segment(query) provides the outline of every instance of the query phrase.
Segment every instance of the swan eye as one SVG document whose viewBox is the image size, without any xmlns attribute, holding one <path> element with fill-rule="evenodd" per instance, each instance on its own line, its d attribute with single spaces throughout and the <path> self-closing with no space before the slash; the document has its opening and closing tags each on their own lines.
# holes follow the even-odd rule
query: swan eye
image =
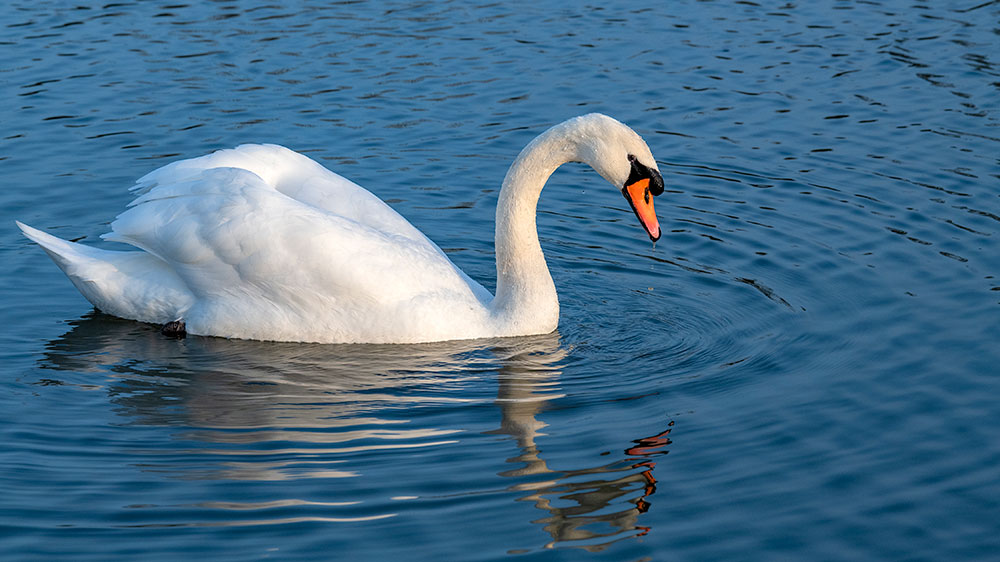
<svg viewBox="0 0 1000 562">
<path fill-rule="evenodd" d="M 630 174 L 625 183 L 626 186 L 632 185 L 641 180 L 649 180 L 648 193 L 655 197 L 662 194 L 664 189 L 663 180 L 659 172 L 639 162 L 635 156 L 630 154 L 628 158 L 631 167 Z"/>
</svg>

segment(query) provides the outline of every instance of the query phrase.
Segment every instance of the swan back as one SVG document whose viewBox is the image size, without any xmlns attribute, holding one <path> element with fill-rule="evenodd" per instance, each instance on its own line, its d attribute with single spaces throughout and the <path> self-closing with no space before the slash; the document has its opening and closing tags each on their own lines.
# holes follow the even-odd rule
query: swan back
<svg viewBox="0 0 1000 562">
<path fill-rule="evenodd" d="M 132 205 L 139 204 L 143 195 L 158 187 L 161 194 L 169 190 L 163 186 L 184 185 L 196 181 L 208 170 L 228 168 L 249 171 L 272 189 L 302 203 L 372 227 L 382 232 L 400 236 L 416 241 L 429 241 L 421 232 L 379 198 L 359 185 L 331 171 L 305 155 L 275 144 L 245 144 L 232 149 L 220 150 L 204 156 L 173 162 L 143 176 L 130 190 L 139 197 Z"/>
</svg>

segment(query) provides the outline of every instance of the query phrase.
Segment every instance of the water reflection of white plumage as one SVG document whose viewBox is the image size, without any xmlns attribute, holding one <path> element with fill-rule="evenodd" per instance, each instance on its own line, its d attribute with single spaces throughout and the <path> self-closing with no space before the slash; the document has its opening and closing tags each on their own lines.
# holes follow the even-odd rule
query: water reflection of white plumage
<svg viewBox="0 0 1000 562">
<path fill-rule="evenodd" d="M 267 343 L 195 337 L 179 340 L 164 338 L 155 328 L 94 313 L 74 322 L 71 330 L 49 344 L 41 367 L 61 372 L 60 378 L 44 381 L 50 384 L 79 384 L 107 390 L 118 413 L 134 425 L 171 427 L 169 446 L 151 444 L 128 451 L 142 470 L 180 479 L 277 481 L 310 478 L 351 478 L 365 475 L 373 457 L 399 459 L 396 455 L 455 445 L 472 435 L 507 434 L 517 443 L 518 454 L 506 460 L 515 466 L 498 474 L 516 481 L 502 487 L 548 513 L 538 521 L 553 539 L 546 546 L 573 545 L 591 549 L 650 531 L 637 520 L 649 507 L 646 498 L 656 490 L 649 456 L 666 453 L 667 433 L 634 441 L 639 444 L 595 467 L 562 469 L 548 467 L 538 443 L 546 424 L 538 416 L 560 396 L 561 364 L 568 354 L 557 333 L 540 336 L 413 345 L 320 345 Z M 196 507 L 235 510 L 258 510 L 293 505 L 312 506 L 328 513 L 295 520 L 360 521 L 401 515 L 405 506 L 398 502 L 359 516 L 328 512 L 361 503 L 357 501 L 317 501 L 300 499 L 264 503 L 204 502 Z M 453 426 L 455 408 L 476 408 L 493 404 L 500 409 L 500 428 L 488 431 Z M 289 522 L 287 518 L 227 522 L 233 524 L 265 524 Z"/>
</svg>

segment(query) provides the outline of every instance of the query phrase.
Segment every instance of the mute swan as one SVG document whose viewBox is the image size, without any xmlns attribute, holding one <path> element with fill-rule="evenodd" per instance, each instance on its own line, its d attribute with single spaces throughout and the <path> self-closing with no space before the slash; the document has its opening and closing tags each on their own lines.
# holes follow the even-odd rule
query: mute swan
<svg viewBox="0 0 1000 562">
<path fill-rule="evenodd" d="M 141 178 L 131 189 L 137 196 L 101 238 L 133 245 L 141 251 L 109 251 L 66 241 L 18 222 L 25 236 L 42 246 L 83 295 L 102 312 L 128 319 L 167 325 L 163 329 L 239 339 L 340 343 L 407 343 L 551 333 L 558 325 L 558 298 L 537 237 L 536 205 L 547 178 L 564 162 L 586 162 L 622 192 L 653 242 L 661 235 L 651 196 L 663 192 L 663 180 L 647 145 L 632 129 L 602 114 L 589 114 L 560 123 L 529 142 L 512 164 L 502 184 L 496 212 L 496 297 L 454 265 L 441 249 L 375 195 L 303 155 L 277 145 L 247 145 L 165 165 Z"/>
</svg>

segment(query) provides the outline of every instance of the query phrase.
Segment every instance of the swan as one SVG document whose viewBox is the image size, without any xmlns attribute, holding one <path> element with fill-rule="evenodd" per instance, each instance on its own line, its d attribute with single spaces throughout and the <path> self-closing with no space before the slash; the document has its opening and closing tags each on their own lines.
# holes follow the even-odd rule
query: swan
<svg viewBox="0 0 1000 562">
<path fill-rule="evenodd" d="M 168 335 L 190 334 L 256 340 L 334 343 L 411 343 L 552 333 L 557 327 L 560 303 L 536 233 L 536 205 L 547 178 L 564 162 L 585 162 L 620 190 L 654 243 L 661 234 L 651 197 L 663 193 L 663 180 L 647 144 L 631 128 L 603 114 L 587 114 L 555 125 L 529 143 L 518 155 L 503 180 L 496 211 L 495 240 L 497 279 L 495 296 L 459 269 L 435 244 L 374 194 L 301 154 L 277 145 L 246 145 L 168 164 L 140 178 L 131 190 L 136 196 L 101 238 L 134 246 L 139 251 L 112 251 L 67 241 L 18 222 L 21 232 L 44 249 L 88 301 L 105 314 L 161 325 Z"/>
</svg>

